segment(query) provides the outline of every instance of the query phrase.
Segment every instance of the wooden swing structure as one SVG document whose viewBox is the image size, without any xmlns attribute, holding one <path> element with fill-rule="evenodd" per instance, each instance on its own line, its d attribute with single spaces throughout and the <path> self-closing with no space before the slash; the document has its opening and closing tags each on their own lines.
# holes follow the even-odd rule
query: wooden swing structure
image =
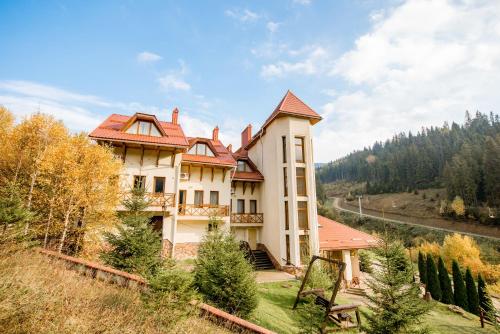
<svg viewBox="0 0 500 334">
<path fill-rule="evenodd" d="M 325 310 L 325 314 L 321 325 L 320 332 L 325 333 L 332 332 L 340 329 L 357 328 L 359 329 L 361 325 L 361 321 L 358 304 L 351 304 L 339 305 L 335 303 L 336 296 L 339 290 L 346 264 L 342 261 L 314 255 L 312 257 L 298 293 L 294 304 L 293 309 L 296 309 L 300 299 L 310 295 L 316 295 L 315 303 L 322 306 Z M 329 300 L 325 298 L 323 289 L 314 289 L 304 290 L 306 284 L 313 264 L 317 260 L 324 261 L 339 267 L 337 280 L 333 284 L 333 289 L 331 298 Z M 334 329 L 327 330 L 328 321 L 331 321 L 340 327 Z M 356 317 L 356 322 L 355 324 L 350 321 L 353 318 L 347 313 L 354 312 Z"/>
</svg>

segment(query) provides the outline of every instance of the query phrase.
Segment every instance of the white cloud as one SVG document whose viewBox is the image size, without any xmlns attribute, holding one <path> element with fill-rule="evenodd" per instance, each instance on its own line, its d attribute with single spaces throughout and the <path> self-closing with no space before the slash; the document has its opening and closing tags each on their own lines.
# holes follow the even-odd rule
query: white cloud
<svg viewBox="0 0 500 334">
<path fill-rule="evenodd" d="M 258 14 L 247 9 L 239 10 L 241 9 L 229 9 L 224 12 L 226 16 L 230 17 L 239 21 L 243 23 L 252 22 L 259 20 L 262 16 Z"/>
<path fill-rule="evenodd" d="M 263 78 L 283 77 L 290 74 L 307 75 L 314 75 L 323 73 L 330 62 L 330 58 L 328 52 L 322 46 L 309 46 L 300 50 L 292 50 L 288 51 L 289 55 L 293 57 L 304 55 L 304 57 L 300 60 L 295 61 L 291 60 L 285 61 L 279 61 L 274 63 L 263 65 L 260 73 Z"/>
<path fill-rule="evenodd" d="M 147 63 L 156 62 L 162 59 L 163 58 L 159 55 L 151 52 L 146 51 L 139 53 L 137 56 L 137 61 L 141 63 Z"/>
<path fill-rule="evenodd" d="M 177 76 L 173 74 L 168 74 L 164 76 L 157 79 L 161 87 L 167 91 L 178 90 L 185 91 L 189 91 L 191 88 L 190 84 L 185 81 L 180 77 Z"/>
<path fill-rule="evenodd" d="M 489 112 L 500 105 L 498 86 L 500 79 L 500 32 L 498 20 L 500 16 L 500 1 L 471 2 L 467 1 L 415 1 L 411 0 L 372 18 L 372 27 L 370 31 L 356 40 L 355 47 L 337 59 L 330 71 L 331 76 L 344 79 L 349 85 L 347 91 L 340 93 L 322 108 L 324 119 L 317 128 L 316 157 L 318 161 L 327 161 L 372 144 L 376 140 L 384 140 L 401 131 L 417 131 L 423 126 L 442 125 L 444 121 L 462 121 L 465 110 Z"/>
<path fill-rule="evenodd" d="M 282 24 L 276 22 L 270 21 L 266 24 L 266 28 L 267 28 L 269 32 L 274 33 L 280 28 L 278 27 Z"/>
</svg>

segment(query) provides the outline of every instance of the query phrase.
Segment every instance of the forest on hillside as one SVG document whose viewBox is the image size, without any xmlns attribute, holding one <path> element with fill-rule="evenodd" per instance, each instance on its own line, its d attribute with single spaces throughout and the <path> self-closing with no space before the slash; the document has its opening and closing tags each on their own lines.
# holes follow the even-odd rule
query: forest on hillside
<svg viewBox="0 0 500 334">
<path fill-rule="evenodd" d="M 331 162 L 317 169 L 317 177 L 321 183 L 329 183 L 339 181 L 366 182 L 366 192 L 371 194 L 399 192 L 436 187 L 446 187 L 448 200 L 461 199 L 466 208 L 485 206 L 493 208 L 500 208 L 500 118 L 498 114 L 486 114 L 478 112 L 472 117 L 467 111 L 464 124 L 451 123 L 451 127 L 447 122 L 441 127 L 422 128 L 417 134 L 409 133 L 400 133 L 384 142 L 377 142 L 371 147 L 356 151 L 340 159 Z"/>
</svg>

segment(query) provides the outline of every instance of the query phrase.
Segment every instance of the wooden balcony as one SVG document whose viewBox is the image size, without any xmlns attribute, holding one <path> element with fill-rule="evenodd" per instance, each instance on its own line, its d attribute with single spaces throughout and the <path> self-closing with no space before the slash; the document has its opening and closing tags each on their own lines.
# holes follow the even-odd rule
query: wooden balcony
<svg viewBox="0 0 500 334">
<path fill-rule="evenodd" d="M 223 217 L 229 215 L 229 205 L 200 205 L 188 204 L 179 205 L 179 215 L 186 216 L 197 216 L 218 217 Z"/>
<path fill-rule="evenodd" d="M 263 224 L 263 213 L 232 213 L 231 216 L 231 221 L 230 219 L 231 224 Z"/>
<path fill-rule="evenodd" d="M 169 207 L 174 207 L 175 205 L 175 194 L 173 193 L 145 193 L 145 200 L 149 201 L 149 206 L 151 207 L 153 206 L 162 207 L 165 209 Z M 127 192 L 126 194 L 125 192 L 124 199 L 126 200 L 130 199 L 131 195 L 131 192 Z"/>
</svg>

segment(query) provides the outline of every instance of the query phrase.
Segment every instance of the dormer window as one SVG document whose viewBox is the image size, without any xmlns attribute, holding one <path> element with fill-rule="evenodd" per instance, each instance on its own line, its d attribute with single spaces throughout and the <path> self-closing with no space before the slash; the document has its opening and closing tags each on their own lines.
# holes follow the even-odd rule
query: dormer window
<svg viewBox="0 0 500 334">
<path fill-rule="evenodd" d="M 205 156 L 214 157 L 214 154 L 207 144 L 201 143 L 196 143 L 189 149 L 188 154 L 197 155 L 201 155 Z"/>
<path fill-rule="evenodd" d="M 237 171 L 240 172 L 250 172 L 252 171 L 248 165 L 245 161 L 240 160 L 238 161 L 237 162 Z"/>
<path fill-rule="evenodd" d="M 161 133 L 153 122 L 139 120 L 135 122 L 127 129 L 127 131 L 125 132 L 132 134 L 146 135 L 149 136 L 161 137 Z"/>
</svg>

